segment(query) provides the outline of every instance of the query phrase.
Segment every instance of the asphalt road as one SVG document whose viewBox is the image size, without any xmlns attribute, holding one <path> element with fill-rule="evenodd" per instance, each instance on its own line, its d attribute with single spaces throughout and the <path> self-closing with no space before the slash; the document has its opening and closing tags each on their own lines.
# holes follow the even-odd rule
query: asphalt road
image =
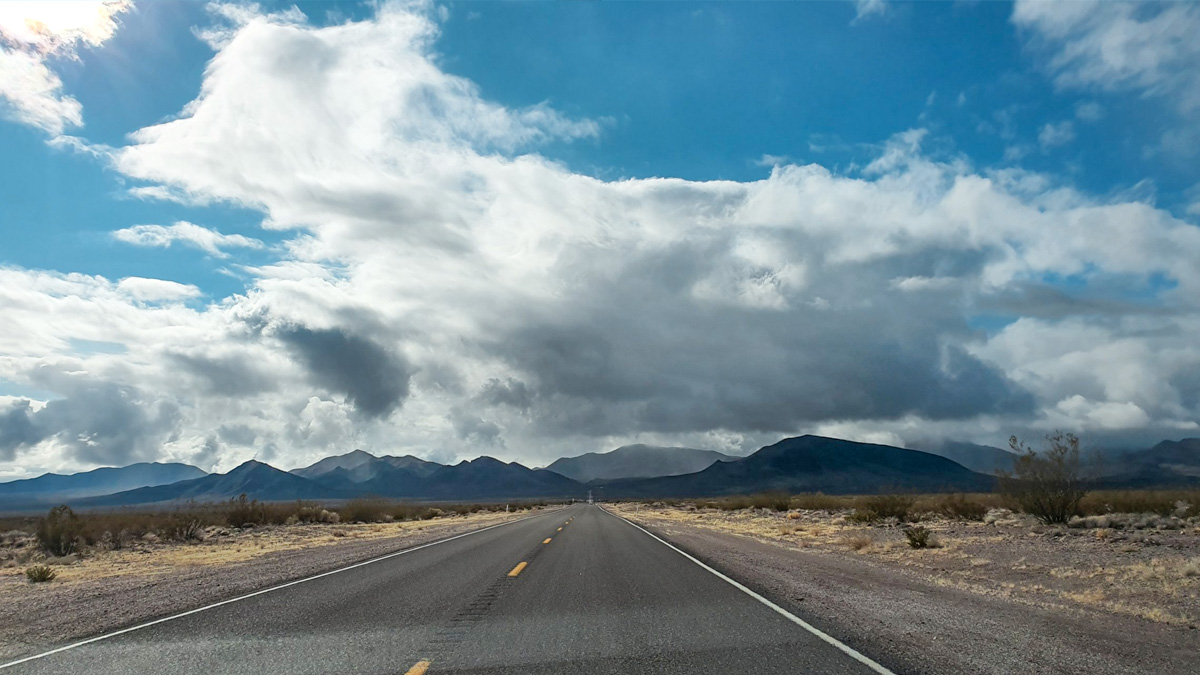
<svg viewBox="0 0 1200 675">
<path fill-rule="evenodd" d="M 4 673 L 181 673 L 207 675 L 226 673 L 554 674 L 611 673 L 871 673 L 871 663 L 708 570 L 646 532 L 596 506 L 581 504 L 417 548 L 400 554 L 113 635 L 10 666 Z"/>
</svg>

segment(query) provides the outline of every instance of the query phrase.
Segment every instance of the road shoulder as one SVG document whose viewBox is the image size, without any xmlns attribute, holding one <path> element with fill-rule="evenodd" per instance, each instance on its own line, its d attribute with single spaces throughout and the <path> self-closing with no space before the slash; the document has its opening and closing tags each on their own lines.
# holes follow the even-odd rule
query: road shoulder
<svg viewBox="0 0 1200 675">
<path fill-rule="evenodd" d="M 717 531 L 685 522 L 656 520 L 622 511 L 620 513 L 846 643 L 898 672 L 1153 673 L 1188 672 L 1200 658 L 1200 633 L 1187 628 L 1095 612 L 1033 606 L 1006 598 L 985 596 L 936 583 L 909 572 L 854 556 L 799 550 L 749 536 Z"/>
<path fill-rule="evenodd" d="M 290 545 L 253 553 L 244 549 L 253 546 L 253 536 L 276 537 L 287 528 L 259 528 L 245 533 L 247 541 L 229 551 L 235 561 L 223 561 L 220 550 L 207 551 L 197 545 L 190 562 L 180 562 L 174 551 L 146 554 L 144 563 L 121 556 L 119 561 L 99 559 L 81 561 L 70 567 L 65 579 L 46 584 L 29 584 L 13 573 L 0 580 L 0 600 L 6 610 L 0 614 L 0 661 L 7 661 L 58 646 L 343 567 L 402 550 L 528 516 L 524 514 L 479 514 L 387 528 L 381 525 L 338 525 L 336 532 L 349 532 L 333 541 L 314 541 L 307 536 L 293 536 Z M 302 525 L 294 528 L 320 528 Z M 363 529 L 357 538 L 355 528 Z"/>
</svg>

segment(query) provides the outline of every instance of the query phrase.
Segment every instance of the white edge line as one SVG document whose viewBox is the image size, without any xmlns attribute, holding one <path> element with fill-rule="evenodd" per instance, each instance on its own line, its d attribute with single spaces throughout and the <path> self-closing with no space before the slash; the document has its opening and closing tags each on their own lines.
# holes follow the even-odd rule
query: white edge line
<svg viewBox="0 0 1200 675">
<path fill-rule="evenodd" d="M 814 635 L 881 675 L 895 675 L 892 671 L 793 614 L 737 581 L 722 573 L 635 523 L 621 516 L 611 512 L 601 506 L 602 511 L 629 524 L 713 574 Z"/>
<path fill-rule="evenodd" d="M 83 640 L 44 652 L 1 664 L 0 670 L 43 658 L 89 644 L 163 623 L 271 592 L 356 568 L 489 530 L 547 514 L 543 513 L 507 521 L 457 535 L 394 552 L 354 564 L 274 586 L 179 613 Z"/>
</svg>

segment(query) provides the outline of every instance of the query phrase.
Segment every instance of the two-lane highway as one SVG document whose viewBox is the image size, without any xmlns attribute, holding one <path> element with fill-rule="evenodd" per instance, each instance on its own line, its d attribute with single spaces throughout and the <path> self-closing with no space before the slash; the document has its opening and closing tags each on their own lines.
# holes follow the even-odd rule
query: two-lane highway
<svg viewBox="0 0 1200 675">
<path fill-rule="evenodd" d="M 443 673 L 515 674 L 752 672 L 757 673 L 887 673 L 884 668 L 680 552 L 654 536 L 596 506 L 581 504 L 463 535 L 106 636 L 8 665 L 10 673 L 384 673 L 413 675 Z"/>
</svg>

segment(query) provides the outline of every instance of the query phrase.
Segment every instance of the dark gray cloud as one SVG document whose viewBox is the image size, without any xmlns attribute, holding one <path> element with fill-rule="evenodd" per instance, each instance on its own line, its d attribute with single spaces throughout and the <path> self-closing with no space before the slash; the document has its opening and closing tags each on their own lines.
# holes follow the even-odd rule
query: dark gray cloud
<svg viewBox="0 0 1200 675">
<path fill-rule="evenodd" d="M 973 337 L 962 310 L 965 300 L 947 284 L 923 293 L 888 288 L 892 278 L 973 275 L 986 260 L 974 252 L 956 258 L 953 251 L 927 251 L 866 264 L 825 267 L 820 259 L 806 261 L 811 272 L 802 294 L 790 293 L 785 311 L 699 298 L 692 292 L 712 269 L 711 260 L 732 248 L 729 242 L 690 242 L 668 251 L 628 260 L 618 285 L 567 290 L 576 303 L 550 316 L 524 316 L 487 347 L 527 379 L 526 400 L 538 401 L 531 419 L 548 436 L 576 433 L 600 436 L 638 431 L 685 433 L 723 429 L 740 432 L 786 432 L 828 420 L 893 419 L 914 415 L 933 420 L 968 419 L 983 414 L 1031 414 L 1035 399 L 1000 371 L 969 354 L 961 345 Z M 512 395 L 511 386 L 493 379 L 477 399 L 492 404 Z M 575 261 L 579 278 L 592 280 L 585 257 Z M 803 246 L 797 246 L 796 259 L 804 259 Z"/>
<path fill-rule="evenodd" d="M 490 378 L 476 397 L 477 400 L 488 406 L 509 406 L 521 411 L 528 411 L 533 404 L 533 394 L 525 382 L 509 377 L 502 381 L 496 378 Z"/>
<path fill-rule="evenodd" d="M 0 459 L 11 460 L 15 457 L 16 450 L 21 447 L 35 444 L 44 438 L 44 434 L 36 428 L 31 419 L 33 414 L 31 402 L 27 400 L 20 400 L 0 412 Z"/>
<path fill-rule="evenodd" d="M 0 414 L 0 452 L 10 459 L 18 448 L 35 444 L 52 437 L 67 448 L 73 459 L 88 464 L 117 465 L 157 458 L 162 444 L 172 438 L 181 420 L 180 408 L 174 402 L 154 399 L 131 387 L 110 383 L 98 383 L 77 387 L 68 397 L 51 400 L 42 409 L 34 411 L 28 401 L 22 401 Z"/>
<path fill-rule="evenodd" d="M 249 446 L 253 444 L 257 438 L 257 434 L 253 429 L 246 425 L 240 424 L 224 424 L 218 428 L 217 433 L 220 439 L 228 443 L 245 446 Z"/>
<path fill-rule="evenodd" d="M 238 355 L 215 357 L 177 353 L 168 354 L 169 360 L 183 370 L 199 379 L 208 393 L 224 396 L 245 396 L 275 390 L 277 381 L 272 375 L 260 369 L 250 357 Z"/>
<path fill-rule="evenodd" d="M 338 329 L 312 329 L 302 326 L 287 326 L 277 329 L 274 333 L 304 365 L 315 383 L 329 390 L 343 393 L 359 412 L 371 417 L 385 417 L 401 406 L 409 394 L 412 370 L 404 358 L 369 339 Z"/>
<path fill-rule="evenodd" d="M 502 436 L 503 430 L 499 425 L 460 408 L 454 408 L 449 417 L 457 435 L 461 439 L 484 445 L 498 446 L 503 447 L 505 443 Z"/>
</svg>

